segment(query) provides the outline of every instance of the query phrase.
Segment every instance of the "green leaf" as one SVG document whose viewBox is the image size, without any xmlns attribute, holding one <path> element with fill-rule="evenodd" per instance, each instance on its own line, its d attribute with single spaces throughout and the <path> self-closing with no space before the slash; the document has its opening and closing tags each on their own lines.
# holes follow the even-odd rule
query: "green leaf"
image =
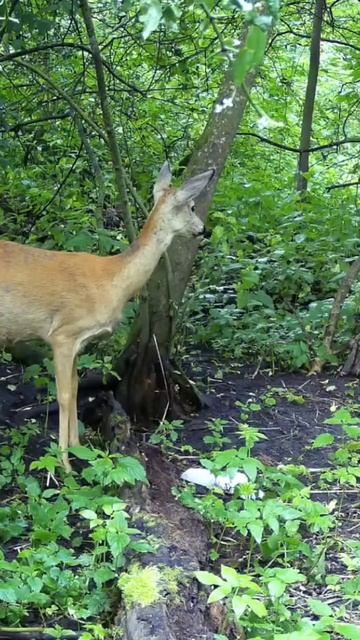
<svg viewBox="0 0 360 640">
<path fill-rule="evenodd" d="M 334 630 L 340 635 L 348 640 L 360 640 L 360 626 L 358 625 L 346 623 L 336 623 L 334 626 Z"/>
<path fill-rule="evenodd" d="M 78 458 L 82 460 L 92 461 L 96 460 L 99 454 L 98 450 L 91 449 L 87 447 L 83 446 L 76 446 L 70 448 L 69 451 Z"/>
<path fill-rule="evenodd" d="M 342 429 L 345 434 L 350 438 L 354 440 L 359 440 L 360 438 L 360 427 L 353 425 L 342 425 Z"/>
<path fill-rule="evenodd" d="M 259 27 L 255 25 L 252 25 L 249 30 L 247 38 L 244 46 L 240 51 L 234 63 L 233 69 L 235 84 L 239 87 L 244 81 L 247 74 L 253 67 L 257 66 L 262 62 L 265 50 L 267 39 L 267 33 Z"/>
<path fill-rule="evenodd" d="M 231 604 L 235 615 L 239 620 L 243 614 L 248 606 L 248 602 L 244 602 L 244 600 L 242 596 L 235 595 L 232 599 Z"/>
<path fill-rule="evenodd" d="M 236 571 L 236 570 L 231 567 L 225 566 L 226 565 L 221 565 L 221 574 L 222 578 L 228 582 L 232 587 L 236 587 L 239 586 L 239 575 Z"/>
<path fill-rule="evenodd" d="M 2 601 L 10 604 L 14 604 L 17 602 L 17 598 L 15 589 L 5 583 L 0 583 L 0 601 Z"/>
<path fill-rule="evenodd" d="M 326 447 L 330 445 L 334 442 L 334 436 L 331 434 L 326 432 L 321 434 L 316 437 L 312 443 L 311 447 L 314 448 L 319 448 Z"/>
<path fill-rule="evenodd" d="M 325 424 L 340 425 L 354 425 L 359 424 L 360 420 L 359 418 L 354 418 L 351 414 L 349 410 L 344 408 L 341 408 L 334 413 L 332 417 L 329 418 L 324 421 Z"/>
<path fill-rule="evenodd" d="M 279 521 L 274 515 L 270 515 L 266 518 L 266 522 L 271 529 L 276 535 L 279 531 L 280 525 L 279 526 Z"/>
<path fill-rule="evenodd" d="M 248 523 L 247 527 L 251 534 L 254 538 L 257 543 L 260 544 L 261 542 L 264 529 L 264 527 L 263 523 L 259 520 Z"/>
<path fill-rule="evenodd" d="M 274 640 L 321 640 L 323 634 L 320 634 L 311 628 L 308 628 L 301 630 L 283 634 L 274 634 Z"/>
<path fill-rule="evenodd" d="M 267 610 L 263 602 L 249 597 L 248 602 L 249 606 L 254 613 L 259 617 L 262 618 L 266 616 L 267 616 Z"/>
<path fill-rule="evenodd" d="M 144 25 L 142 33 L 143 38 L 146 39 L 148 38 L 150 34 L 158 28 L 160 21 L 162 17 L 162 8 L 160 0 L 149 0 L 146 7 L 144 12 L 140 15 L 139 19 Z"/>
<path fill-rule="evenodd" d="M 92 573 L 92 577 L 94 580 L 97 586 L 100 586 L 105 583 L 115 578 L 117 574 L 116 575 L 115 571 L 108 566 L 104 565 L 106 566 L 100 566 L 100 567 L 96 569 L 96 571 Z"/>
<path fill-rule="evenodd" d="M 277 578 L 273 578 L 273 579 L 269 581 L 268 586 L 269 593 L 272 599 L 277 599 L 281 597 L 285 591 L 286 585 L 285 583 Z"/>
<path fill-rule="evenodd" d="M 300 573 L 297 569 L 287 568 L 277 568 L 275 574 L 275 576 L 287 584 L 292 584 L 306 581 L 306 576 Z"/>
<path fill-rule="evenodd" d="M 261 290 L 258 290 L 254 295 L 255 300 L 256 300 L 264 306 L 271 309 L 274 309 L 274 304 L 273 300 L 265 291 Z"/>
<path fill-rule="evenodd" d="M 320 600 L 314 599 L 310 599 L 308 603 L 311 610 L 314 614 L 320 617 L 327 616 L 332 616 L 333 614 L 331 607 L 327 604 L 323 602 Z"/>
<path fill-rule="evenodd" d="M 80 514 L 86 519 L 90 520 L 94 520 L 98 517 L 95 511 L 89 509 L 85 509 L 81 511 L 80 510 Z"/>
<path fill-rule="evenodd" d="M 256 480 L 258 468 L 255 460 L 251 459 L 245 459 L 243 463 L 243 469 L 245 473 L 252 482 Z"/>
<path fill-rule="evenodd" d="M 231 586 L 228 584 L 223 584 L 223 585 L 213 590 L 208 599 L 208 604 L 210 604 L 214 602 L 216 602 L 227 597 L 231 592 Z"/>
</svg>

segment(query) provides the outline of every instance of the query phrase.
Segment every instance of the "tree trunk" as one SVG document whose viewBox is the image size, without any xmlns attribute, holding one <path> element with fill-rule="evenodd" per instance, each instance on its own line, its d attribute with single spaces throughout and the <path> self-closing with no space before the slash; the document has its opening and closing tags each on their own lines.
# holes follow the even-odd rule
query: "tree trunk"
<svg viewBox="0 0 360 640">
<path fill-rule="evenodd" d="M 88 0 L 80 0 L 79 4 L 86 29 L 88 37 L 96 74 L 98 94 L 100 102 L 107 142 L 111 157 L 117 192 L 117 199 L 116 208 L 121 212 L 125 226 L 127 235 L 129 242 L 135 240 L 136 235 L 134 225 L 132 220 L 126 187 L 126 179 L 116 135 L 112 114 L 108 99 L 104 69 L 101 57 L 101 52 L 97 40 L 91 11 Z"/>
<path fill-rule="evenodd" d="M 199 407 L 200 399 L 192 384 L 171 360 L 171 348 L 178 308 L 183 296 L 199 246 L 199 240 L 176 238 L 169 249 L 167 254 L 160 262 L 149 282 L 140 307 L 140 311 L 127 347 L 120 360 L 118 368 L 121 378 L 118 394 L 124 407 L 134 421 L 142 423 L 154 419 L 174 418 Z M 257 72 L 253 70 L 248 73 L 245 81 L 247 88 L 235 86 L 233 80 L 233 70 L 231 66 L 225 76 L 208 121 L 186 168 L 186 177 L 194 175 L 211 167 L 216 169 L 215 176 L 205 193 L 198 198 L 195 209 L 200 218 L 205 222 L 217 182 L 220 177 L 243 116 L 247 101 L 248 91 L 254 84 Z M 232 97 L 232 106 L 221 109 L 223 99 Z"/>
<path fill-rule="evenodd" d="M 311 141 L 311 137 L 315 99 L 320 61 L 320 49 L 322 22 L 325 8 L 325 0 L 316 0 L 314 10 L 310 52 L 310 60 L 306 91 L 303 111 L 302 122 L 297 178 L 297 190 L 301 193 L 305 193 L 307 189 L 307 174 L 309 170 L 309 150 Z"/>
<path fill-rule="evenodd" d="M 347 273 L 344 277 L 337 291 L 327 324 L 325 329 L 324 336 L 323 345 L 326 351 L 330 354 L 332 350 L 332 346 L 337 327 L 340 317 L 344 302 L 350 291 L 360 272 L 360 258 L 356 258 L 349 268 Z M 347 359 L 342 371 L 344 375 L 351 373 L 358 375 L 360 368 L 359 345 L 359 336 L 357 336 L 353 342 L 351 351 Z M 311 369 L 311 373 L 321 373 L 325 361 L 321 358 L 316 358 Z"/>
</svg>

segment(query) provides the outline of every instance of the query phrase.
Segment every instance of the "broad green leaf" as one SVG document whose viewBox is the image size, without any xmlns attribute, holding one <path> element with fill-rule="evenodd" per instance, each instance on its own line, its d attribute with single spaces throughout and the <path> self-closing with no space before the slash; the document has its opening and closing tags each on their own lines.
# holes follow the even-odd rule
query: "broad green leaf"
<svg viewBox="0 0 360 640">
<path fill-rule="evenodd" d="M 235 84 L 239 86 L 243 83 L 248 72 L 254 67 L 259 65 L 262 61 L 264 55 L 267 39 L 267 33 L 258 26 L 252 25 L 249 30 L 244 47 L 239 52 L 233 66 Z"/>
<path fill-rule="evenodd" d="M 268 612 L 263 602 L 262 601 L 251 598 L 249 598 L 248 601 L 249 606 L 254 613 L 259 617 L 262 618 L 266 616 Z"/>
<path fill-rule="evenodd" d="M 259 520 L 248 523 L 247 527 L 257 543 L 260 544 L 261 542 L 264 529 L 264 527 L 263 523 Z"/>
<path fill-rule="evenodd" d="M 306 581 L 306 576 L 300 573 L 297 569 L 287 568 L 279 568 L 274 571 L 275 576 L 279 578 L 279 579 L 287 584 L 292 584 Z"/>
<path fill-rule="evenodd" d="M 266 522 L 271 529 L 276 535 L 279 531 L 279 526 L 280 528 L 279 521 L 275 516 L 273 516 L 271 515 L 266 518 Z"/>
<path fill-rule="evenodd" d="M 91 461 L 96 460 L 99 454 L 98 451 L 89 448 L 84 446 L 76 446 L 70 448 L 69 451 L 78 458 L 82 460 L 86 460 Z"/>
<path fill-rule="evenodd" d="M 271 597 L 272 599 L 276 599 L 280 597 L 284 593 L 286 586 L 286 584 L 282 581 L 277 578 L 272 578 L 274 579 L 270 580 L 267 586 Z"/>
<path fill-rule="evenodd" d="M 348 640 L 360 640 L 360 625 L 351 624 L 347 623 L 336 623 L 334 626 L 334 630 L 340 635 Z"/>
<path fill-rule="evenodd" d="M 251 459 L 248 459 L 244 461 L 243 465 L 243 469 L 245 473 L 252 482 L 256 481 L 257 473 L 258 469 L 255 460 Z"/>
<path fill-rule="evenodd" d="M 94 520 L 98 517 L 95 511 L 89 509 L 85 509 L 81 511 L 80 510 L 80 514 L 86 519 L 90 520 Z"/>
<path fill-rule="evenodd" d="M 195 571 L 195 576 L 199 582 L 205 585 L 217 585 L 221 586 L 225 584 L 223 580 L 218 576 L 210 572 L 204 571 Z"/>
<path fill-rule="evenodd" d="M 308 603 L 311 610 L 314 614 L 320 617 L 325 616 L 332 616 L 333 614 L 331 607 L 327 604 L 323 602 L 320 600 L 314 599 L 310 599 Z"/>
<path fill-rule="evenodd" d="M 342 425 L 342 429 L 345 434 L 350 438 L 354 440 L 356 440 L 360 439 L 360 427 L 353 425 Z"/>
<path fill-rule="evenodd" d="M 248 606 L 248 602 L 244 602 L 244 600 L 242 596 L 235 595 L 232 599 L 231 604 L 235 615 L 239 620 L 243 614 Z"/>
<path fill-rule="evenodd" d="M 359 424 L 360 418 L 353 417 L 348 409 L 342 408 L 335 412 L 332 416 L 324 421 L 325 424 L 342 425 L 354 425 Z"/>
<path fill-rule="evenodd" d="M 232 569 L 234 568 L 223 565 L 221 567 L 221 574 L 222 578 L 228 582 L 232 587 L 237 587 L 239 584 L 239 576 L 235 569 Z"/>
<path fill-rule="evenodd" d="M 334 437 L 332 434 L 328 433 L 322 433 L 316 437 L 312 443 L 312 448 L 319 448 L 326 447 L 330 445 L 334 442 Z"/>
<path fill-rule="evenodd" d="M 3 582 L 4 583 L 0 583 L 0 601 L 5 602 L 9 604 L 14 604 L 17 602 L 17 598 L 15 589 Z"/>
<path fill-rule="evenodd" d="M 214 602 L 216 602 L 227 597 L 231 592 L 231 587 L 229 584 L 225 584 L 213 590 L 208 599 L 208 604 L 210 604 Z"/>
</svg>

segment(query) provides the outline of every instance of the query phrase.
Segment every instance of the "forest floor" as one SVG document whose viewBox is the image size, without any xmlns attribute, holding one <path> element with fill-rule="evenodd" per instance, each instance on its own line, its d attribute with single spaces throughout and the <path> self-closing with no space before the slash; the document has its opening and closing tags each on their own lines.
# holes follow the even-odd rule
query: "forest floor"
<svg viewBox="0 0 360 640">
<path fill-rule="evenodd" d="M 216 446 L 223 449 L 243 447 L 243 441 L 239 434 L 239 424 L 245 423 L 259 430 L 267 438 L 256 444 L 251 454 L 268 467 L 277 469 L 281 465 L 305 465 L 309 476 L 301 481 L 310 486 L 312 499 L 327 505 L 337 514 L 336 527 L 329 533 L 337 543 L 329 545 L 319 573 L 338 577 L 341 583 L 353 581 L 360 567 L 360 523 L 359 514 L 360 494 L 359 487 L 347 482 L 318 483 L 320 475 L 336 467 L 330 455 L 344 444 L 344 434 L 340 424 L 323 424 L 340 409 L 347 408 L 355 425 L 360 414 L 359 380 L 339 377 L 333 372 L 311 377 L 301 373 L 279 373 L 224 363 L 212 357 L 198 353 L 191 356 L 193 378 L 204 395 L 206 406 L 200 414 L 192 416 L 181 425 L 174 423 L 160 439 L 160 447 L 149 443 L 150 434 L 141 434 L 140 449 L 146 459 L 153 513 L 157 513 L 172 524 L 174 554 L 191 549 L 193 555 L 188 562 L 218 573 L 221 563 L 227 564 L 244 573 L 249 566 L 249 546 L 239 536 L 229 535 L 233 543 L 219 544 L 219 527 L 211 527 L 212 544 L 217 548 L 211 564 L 208 559 L 211 548 L 204 526 L 193 511 L 182 507 L 174 496 L 173 486 L 182 487 L 180 475 L 186 468 L 199 465 L 199 458 Z M 23 383 L 21 369 L 10 363 L 0 367 L 0 429 L 20 426 L 29 414 L 36 415 L 32 419 L 42 424 L 45 416 L 38 414 L 39 398 L 33 383 Z M 359 624 L 360 579 L 347 599 L 344 592 L 319 578 L 311 586 L 295 585 L 292 591 L 293 608 L 308 614 L 307 597 L 318 598 L 334 607 L 346 606 L 345 623 Z M 204 615 L 212 632 L 203 632 L 203 620 L 196 621 L 193 603 L 173 606 L 172 638 L 214 638 L 213 633 L 226 633 L 229 638 L 246 638 L 224 623 L 224 612 L 210 608 L 210 616 Z M 27 463 L 39 455 L 50 438 L 40 435 L 26 451 Z M 51 410 L 47 417 L 50 437 L 56 441 L 57 412 Z M 312 446 L 313 441 L 324 432 L 330 435 L 329 446 Z M 20 535 L 5 546 L 10 556 L 23 541 Z M 317 527 L 306 536 L 306 542 L 319 548 Z M 9 503 L 9 487 L 0 500 L 2 506 Z M 344 549 L 354 542 L 356 546 L 346 556 Z M 82 392 L 81 404 L 85 402 L 89 394 Z M 213 439 L 210 443 L 202 439 L 210 434 Z M 203 616 L 205 607 L 203 600 L 199 607 Z M 192 586 L 191 600 L 196 597 Z"/>
</svg>

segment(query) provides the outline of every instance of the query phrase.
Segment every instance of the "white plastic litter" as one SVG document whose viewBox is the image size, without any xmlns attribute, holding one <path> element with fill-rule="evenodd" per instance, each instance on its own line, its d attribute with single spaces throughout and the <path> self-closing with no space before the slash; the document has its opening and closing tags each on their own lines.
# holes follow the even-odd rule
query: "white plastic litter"
<svg viewBox="0 0 360 640">
<path fill-rule="evenodd" d="M 238 472 L 232 477 L 226 476 L 216 476 L 208 470 L 204 468 L 190 468 L 183 472 L 180 478 L 188 482 L 208 488 L 212 488 L 216 487 L 223 490 L 224 492 L 232 494 L 236 486 L 243 484 L 247 484 L 249 481 L 247 477 L 244 473 Z"/>
</svg>

